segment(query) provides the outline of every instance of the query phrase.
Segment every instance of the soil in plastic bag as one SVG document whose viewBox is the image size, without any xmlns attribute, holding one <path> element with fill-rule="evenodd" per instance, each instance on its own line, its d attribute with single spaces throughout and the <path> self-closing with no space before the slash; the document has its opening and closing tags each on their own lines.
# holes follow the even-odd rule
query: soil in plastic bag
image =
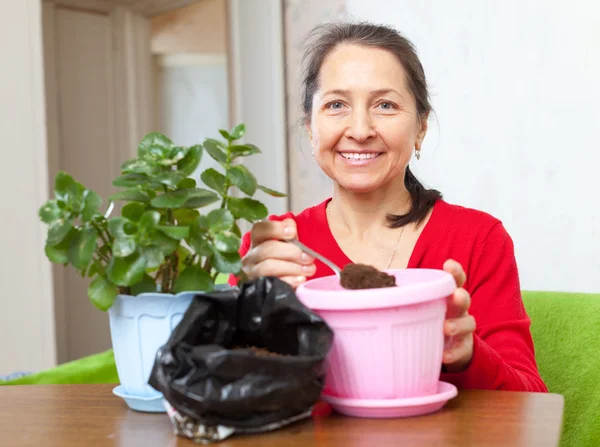
<svg viewBox="0 0 600 447">
<path fill-rule="evenodd" d="M 276 425 L 280 421 L 291 420 L 309 411 L 318 400 L 324 386 L 326 369 L 325 360 L 332 344 L 333 334 L 325 322 L 301 303 L 290 286 L 276 278 L 259 278 L 235 288 L 197 295 L 167 342 L 159 351 L 149 381 L 150 385 L 162 393 L 169 404 L 182 414 L 208 426 L 222 426 L 244 430 Z"/>
</svg>

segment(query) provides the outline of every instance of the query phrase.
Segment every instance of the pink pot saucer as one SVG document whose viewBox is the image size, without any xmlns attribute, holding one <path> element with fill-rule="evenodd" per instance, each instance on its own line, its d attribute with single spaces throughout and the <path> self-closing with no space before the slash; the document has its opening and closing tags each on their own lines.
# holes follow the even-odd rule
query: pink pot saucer
<svg viewBox="0 0 600 447">
<path fill-rule="evenodd" d="M 451 399 L 457 396 L 458 392 L 456 387 L 452 384 L 440 381 L 438 387 L 438 393 L 426 396 L 397 399 L 357 399 L 336 397 L 323 394 L 320 398 L 329 404 L 338 412 L 344 415 L 363 418 L 395 418 L 408 417 L 422 415 L 434 412 L 440 409 Z"/>
</svg>

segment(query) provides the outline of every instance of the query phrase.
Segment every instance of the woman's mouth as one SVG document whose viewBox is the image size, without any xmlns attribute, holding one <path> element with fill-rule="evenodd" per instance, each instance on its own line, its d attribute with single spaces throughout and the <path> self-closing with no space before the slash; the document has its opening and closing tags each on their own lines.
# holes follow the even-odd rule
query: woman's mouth
<svg viewBox="0 0 600 447">
<path fill-rule="evenodd" d="M 345 161 L 353 165 L 363 165 L 368 164 L 376 159 L 383 154 L 379 152 L 339 152 L 340 157 Z"/>
</svg>

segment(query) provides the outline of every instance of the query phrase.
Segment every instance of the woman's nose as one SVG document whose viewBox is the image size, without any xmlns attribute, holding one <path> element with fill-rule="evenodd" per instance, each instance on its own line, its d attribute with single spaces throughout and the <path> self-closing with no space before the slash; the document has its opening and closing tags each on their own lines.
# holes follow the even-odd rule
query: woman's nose
<svg viewBox="0 0 600 447">
<path fill-rule="evenodd" d="M 363 111 L 355 111 L 351 114 L 349 123 L 345 133 L 347 138 L 351 138 L 359 142 L 363 142 L 375 135 L 372 120 L 369 114 Z"/>
</svg>

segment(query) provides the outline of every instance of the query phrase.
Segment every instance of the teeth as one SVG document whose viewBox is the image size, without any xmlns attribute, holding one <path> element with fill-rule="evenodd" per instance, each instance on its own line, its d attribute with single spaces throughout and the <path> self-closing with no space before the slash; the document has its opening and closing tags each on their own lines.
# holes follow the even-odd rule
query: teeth
<svg viewBox="0 0 600 447">
<path fill-rule="evenodd" d="M 357 160 L 363 160 L 375 158 L 378 155 L 374 153 L 343 153 L 341 154 L 344 158 L 348 159 Z"/>
</svg>

